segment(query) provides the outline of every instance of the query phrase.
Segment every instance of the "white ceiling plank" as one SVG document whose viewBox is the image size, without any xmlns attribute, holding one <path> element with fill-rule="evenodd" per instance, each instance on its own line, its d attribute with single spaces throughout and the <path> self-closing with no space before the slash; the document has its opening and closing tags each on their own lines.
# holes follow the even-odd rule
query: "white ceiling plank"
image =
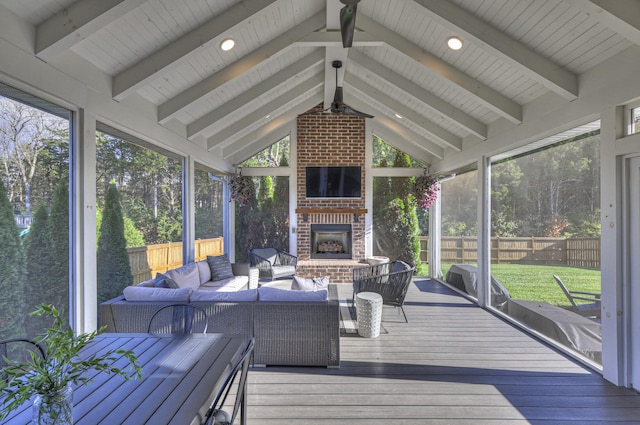
<svg viewBox="0 0 640 425">
<path fill-rule="evenodd" d="M 441 114 L 445 119 L 462 127 L 470 133 L 484 140 L 487 138 L 487 127 L 485 124 L 452 105 L 415 83 L 402 76 L 361 52 L 356 49 L 349 50 L 349 59 L 354 61 L 374 74 L 387 81 L 406 93 L 412 96 L 428 106 L 436 113 Z"/>
<path fill-rule="evenodd" d="M 320 87 L 324 81 L 324 77 L 319 74 L 296 86 L 295 88 L 272 100 L 261 107 L 246 115 L 241 119 L 226 127 L 222 130 L 208 138 L 207 145 L 209 149 L 224 143 L 238 133 L 245 129 L 250 125 L 270 114 L 274 111 L 301 97 L 306 93 Z"/>
<path fill-rule="evenodd" d="M 342 47 L 342 40 L 340 32 L 326 31 L 318 31 L 307 35 L 299 40 L 296 44 L 309 46 Z M 358 31 L 354 37 L 352 47 L 372 46 L 374 47 L 383 45 L 383 43 L 377 35 L 362 31 Z"/>
<path fill-rule="evenodd" d="M 478 101 L 488 108 L 514 123 L 518 124 L 522 122 L 522 107 L 515 102 L 454 67 L 390 30 L 367 17 L 361 13 L 358 17 L 359 24 L 367 31 L 378 35 L 385 43 L 428 68 L 431 72 L 452 83 L 470 95 L 476 97 Z"/>
<path fill-rule="evenodd" d="M 356 98 L 352 98 L 349 103 L 353 108 L 373 114 L 375 117 L 373 121 L 384 126 L 403 138 L 421 149 L 425 152 L 433 156 L 438 159 L 444 159 L 444 148 L 403 126 L 372 105 L 360 100 Z"/>
<path fill-rule="evenodd" d="M 578 83 L 577 76 L 514 39 L 463 9 L 448 1 L 418 0 L 412 0 L 423 7 L 430 17 L 446 27 L 453 27 L 462 37 L 471 39 L 485 49 L 507 63 L 523 72 L 530 78 L 570 101 L 576 99 L 578 95 Z"/>
<path fill-rule="evenodd" d="M 316 30 L 324 25 L 324 14 L 320 12 L 267 43 L 260 48 L 253 51 L 237 61 L 192 86 L 188 89 L 158 106 L 158 119 L 159 123 L 165 123 L 188 105 L 200 99 L 229 81 L 246 72 L 260 63 L 289 48 L 302 37 Z"/>
<path fill-rule="evenodd" d="M 376 88 L 364 82 L 352 74 L 348 74 L 348 89 L 354 88 L 367 96 L 372 98 L 394 111 L 402 117 L 402 119 L 411 122 L 422 129 L 435 139 L 455 150 L 461 151 L 462 147 L 462 140 L 458 137 L 446 130 L 392 98 L 383 93 Z"/>
<path fill-rule="evenodd" d="M 414 143 L 406 139 L 401 135 L 383 124 L 374 120 L 372 124 L 372 132 L 387 143 L 412 157 L 425 163 L 429 166 L 434 159 L 434 156 L 423 149 Z"/>
<path fill-rule="evenodd" d="M 216 38 L 225 33 L 231 28 L 250 18 L 277 0 L 245 0 L 237 4 L 218 16 L 153 53 L 117 75 L 113 79 L 113 99 L 120 101 L 153 79 L 157 77 L 158 73 L 169 70 L 174 65 L 180 61 L 185 61 L 207 48 Z"/>
<path fill-rule="evenodd" d="M 322 93 L 318 92 L 286 112 L 274 118 L 264 125 L 243 137 L 241 140 L 222 149 L 222 157 L 226 160 L 237 164 L 243 161 L 272 144 L 282 137 L 273 136 L 282 126 L 287 125 L 299 115 L 307 111 L 322 102 Z"/>
<path fill-rule="evenodd" d="M 610 29 L 626 38 L 635 44 L 640 46 L 640 3 L 636 0 L 564 0 L 591 16 L 597 16 L 599 22 L 601 22 Z"/>
<path fill-rule="evenodd" d="M 308 68 L 310 68 L 324 60 L 324 53 L 321 49 L 317 49 L 301 59 L 296 61 L 290 66 L 266 79 L 212 111 L 199 118 L 187 126 L 187 138 L 192 139 L 211 126 L 228 115 L 250 103 L 258 97 L 265 94 L 291 79 Z"/>
<path fill-rule="evenodd" d="M 75 2 L 36 27 L 35 52 L 38 57 L 46 62 L 90 36 L 111 23 L 121 18 L 126 14 L 148 0 L 86 0 Z"/>
</svg>

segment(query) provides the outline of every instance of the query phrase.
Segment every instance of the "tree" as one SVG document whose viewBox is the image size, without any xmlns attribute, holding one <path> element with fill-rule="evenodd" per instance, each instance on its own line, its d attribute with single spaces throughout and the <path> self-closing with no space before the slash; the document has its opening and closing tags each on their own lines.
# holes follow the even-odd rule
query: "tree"
<svg viewBox="0 0 640 425">
<path fill-rule="evenodd" d="M 69 302 L 69 287 L 70 283 L 69 266 L 69 192 L 67 182 L 63 180 L 57 186 L 54 193 L 50 216 L 48 221 L 49 229 L 49 243 L 52 248 L 51 252 L 50 267 L 48 277 L 52 292 L 51 296 L 47 302 L 54 305 L 58 310 L 68 312 Z"/>
<path fill-rule="evenodd" d="M 43 303 L 49 303 L 53 294 L 53 287 L 48 279 L 51 257 L 54 252 L 51 246 L 49 236 L 49 216 L 45 205 L 40 205 L 34 213 L 32 223 L 23 242 L 25 251 L 26 277 L 26 282 L 44 282 L 43 276 L 47 276 L 45 285 L 26 284 L 24 289 L 25 303 L 25 312 L 35 311 Z M 42 317 L 32 316 L 25 318 L 26 337 L 32 338 L 41 334 L 48 324 Z"/>
<path fill-rule="evenodd" d="M 135 225 L 131 219 L 125 216 L 123 217 L 124 227 L 124 231 L 126 242 L 126 247 L 128 248 L 145 246 L 144 236 L 135 226 Z M 102 221 L 103 214 L 103 210 L 99 208 L 96 212 L 96 225 L 97 235 L 99 236 L 100 229 Z"/>
<path fill-rule="evenodd" d="M 105 197 L 105 203 L 102 222 L 98 239 L 97 262 L 97 277 L 99 302 L 106 301 L 119 295 L 126 286 L 132 285 L 133 281 L 129 259 L 126 247 L 126 240 L 124 234 L 124 222 L 122 214 L 118 191 L 115 185 L 111 184 L 107 190 Z"/>
<path fill-rule="evenodd" d="M 1 242 L 0 247 L 0 291 L 1 295 L 0 300 L 0 339 L 14 338 L 24 336 L 24 319 L 25 315 L 24 308 L 24 263 L 23 252 L 19 235 L 19 230 L 15 221 L 12 206 L 8 198 L 4 182 L 0 178 L 0 238 Z M 31 284 L 39 284 L 43 281 L 40 280 Z"/>
<path fill-rule="evenodd" d="M 5 174 L 15 177 L 14 183 L 19 179 L 21 187 L 13 187 L 12 192 L 9 196 L 12 201 L 16 197 L 24 203 L 26 216 L 31 216 L 32 188 L 32 183 L 39 161 L 40 155 L 50 143 L 55 143 L 64 132 L 60 132 L 61 120 L 44 112 L 21 103 L 5 99 L 0 99 L 0 149 L 5 168 Z"/>
<path fill-rule="evenodd" d="M 262 233 L 262 226 L 259 208 L 255 191 L 255 185 L 251 185 L 253 192 L 249 198 L 249 202 L 243 206 L 236 205 L 236 218 L 235 223 L 236 245 L 236 262 L 248 262 L 248 250 L 254 248 L 263 246 Z"/>
</svg>

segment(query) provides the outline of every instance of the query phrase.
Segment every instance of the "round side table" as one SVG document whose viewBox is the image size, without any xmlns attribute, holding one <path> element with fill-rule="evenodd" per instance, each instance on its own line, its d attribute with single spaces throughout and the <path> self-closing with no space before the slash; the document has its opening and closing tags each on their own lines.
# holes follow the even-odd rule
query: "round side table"
<svg viewBox="0 0 640 425">
<path fill-rule="evenodd" d="M 383 299 L 381 295 L 373 292 L 361 292 L 356 295 L 356 309 L 358 332 L 361 337 L 374 338 L 379 336 L 381 323 L 382 313 Z"/>
</svg>

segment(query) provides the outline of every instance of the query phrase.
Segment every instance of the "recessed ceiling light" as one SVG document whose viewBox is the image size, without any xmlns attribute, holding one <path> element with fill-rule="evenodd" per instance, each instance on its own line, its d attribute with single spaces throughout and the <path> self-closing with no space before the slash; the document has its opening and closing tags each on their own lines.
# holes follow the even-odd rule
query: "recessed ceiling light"
<svg viewBox="0 0 640 425">
<path fill-rule="evenodd" d="M 451 50 L 460 50 L 463 44 L 462 40 L 458 37 L 453 36 L 455 37 L 451 37 L 447 40 L 447 44 Z"/>
<path fill-rule="evenodd" d="M 226 38 L 221 42 L 220 47 L 223 51 L 228 51 L 232 49 L 235 45 L 235 41 L 234 39 L 229 37 L 230 38 Z"/>
</svg>

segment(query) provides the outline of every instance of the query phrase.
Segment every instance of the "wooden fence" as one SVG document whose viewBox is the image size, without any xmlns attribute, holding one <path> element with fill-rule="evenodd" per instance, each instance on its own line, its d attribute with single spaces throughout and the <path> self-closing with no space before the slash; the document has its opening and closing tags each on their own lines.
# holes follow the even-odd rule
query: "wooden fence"
<svg viewBox="0 0 640 425">
<path fill-rule="evenodd" d="M 552 238 L 540 237 L 518 238 L 492 237 L 491 242 L 491 263 L 504 264 L 517 263 L 521 264 L 566 265 L 579 267 L 600 268 L 600 238 Z M 441 262 L 446 263 L 477 263 L 477 237 L 441 237 Z M 421 237 L 421 249 L 420 258 L 423 263 L 428 262 L 428 237 Z"/>
<path fill-rule="evenodd" d="M 128 250 L 131 269 L 134 279 L 134 284 L 150 279 L 158 273 L 163 273 L 170 269 L 177 268 L 183 264 L 182 242 L 169 243 L 130 248 Z M 199 240 L 195 240 L 195 260 L 198 261 L 205 258 L 209 255 L 220 255 L 224 253 L 223 242 L 223 237 L 211 239 Z"/>
</svg>

